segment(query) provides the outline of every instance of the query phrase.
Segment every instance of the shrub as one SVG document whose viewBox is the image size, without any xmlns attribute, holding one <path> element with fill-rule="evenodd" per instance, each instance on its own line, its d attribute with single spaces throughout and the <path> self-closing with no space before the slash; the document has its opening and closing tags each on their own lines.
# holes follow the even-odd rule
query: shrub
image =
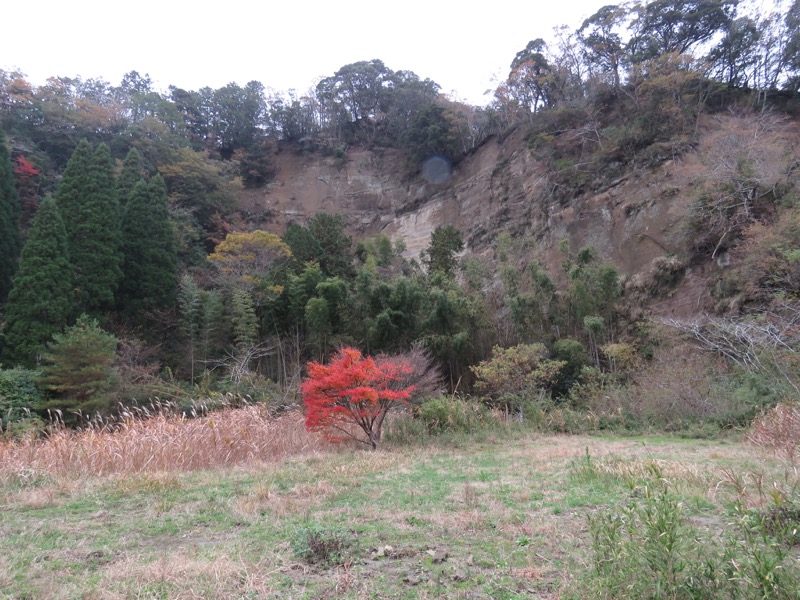
<svg viewBox="0 0 800 600">
<path fill-rule="evenodd" d="M 353 544 L 352 536 L 350 532 L 340 527 L 315 523 L 311 523 L 300 527 L 295 530 L 291 543 L 293 553 L 299 558 L 311 564 L 321 564 L 326 566 L 343 564 Z"/>
<path fill-rule="evenodd" d="M 426 433 L 431 434 L 447 432 L 454 433 L 472 433 L 484 427 L 491 418 L 486 408 L 482 404 L 470 401 L 454 394 L 455 395 L 444 395 L 428 400 L 417 409 L 417 417 L 424 425 Z"/>
<path fill-rule="evenodd" d="M 6 370 L 0 370 L 0 430 L 7 431 L 12 424 L 29 419 L 31 410 L 38 408 L 42 399 L 42 395 L 35 382 L 36 375 L 34 371 L 18 368 Z"/>
<path fill-rule="evenodd" d="M 503 399 L 513 398 L 522 394 L 538 396 L 540 391 L 549 392 L 558 379 L 561 370 L 567 362 L 547 359 L 548 352 L 543 344 L 522 344 L 507 348 L 493 347 L 491 359 L 485 360 L 478 365 L 470 368 L 478 380 L 477 389 L 488 396 L 490 405 L 505 410 L 512 410 L 516 407 L 505 405 Z"/>
</svg>

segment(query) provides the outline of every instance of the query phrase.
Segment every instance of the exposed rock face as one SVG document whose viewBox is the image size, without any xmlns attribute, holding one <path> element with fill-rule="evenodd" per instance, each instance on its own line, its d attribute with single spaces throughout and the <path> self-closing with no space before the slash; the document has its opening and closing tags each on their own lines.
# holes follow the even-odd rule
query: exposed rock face
<svg viewBox="0 0 800 600">
<path fill-rule="evenodd" d="M 503 230 L 514 236 L 530 236 L 538 245 L 544 261 L 555 269 L 563 258 L 556 250 L 561 239 L 568 239 L 573 250 L 591 244 L 605 260 L 613 261 L 622 273 L 634 274 L 647 270 L 653 260 L 666 255 L 685 255 L 689 244 L 684 219 L 697 194 L 692 187 L 708 167 L 702 163 L 703 140 L 696 149 L 665 161 L 651 170 L 630 170 L 610 180 L 601 175 L 583 188 L 588 189 L 568 197 L 557 191 L 557 181 L 530 152 L 521 130 L 502 138 L 491 138 L 455 166 L 448 182 L 433 185 L 420 177 L 408 177 L 403 156 L 395 151 L 351 151 L 342 159 L 282 152 L 277 156 L 277 179 L 265 189 L 245 192 L 242 207 L 259 225 L 281 230 L 291 221 L 304 222 L 318 212 L 341 213 L 357 236 L 381 233 L 405 240 L 408 257 L 416 257 L 428 245 L 431 232 L 439 225 L 451 224 L 462 231 L 468 251 L 490 255 L 494 238 Z M 724 120 L 718 117 L 706 126 L 712 129 L 724 127 Z M 691 299 L 694 312 L 702 301 Z"/>
</svg>

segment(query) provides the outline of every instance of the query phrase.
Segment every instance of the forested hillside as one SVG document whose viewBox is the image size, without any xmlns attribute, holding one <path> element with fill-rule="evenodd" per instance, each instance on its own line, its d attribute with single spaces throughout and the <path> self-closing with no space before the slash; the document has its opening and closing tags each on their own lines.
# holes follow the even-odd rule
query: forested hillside
<svg viewBox="0 0 800 600">
<path fill-rule="evenodd" d="M 444 96 L 435 82 L 374 59 L 345 65 L 304 94 L 271 92 L 264 81 L 216 88 L 156 90 L 148 76 L 132 71 L 119 83 L 56 76 L 36 87 L 20 72 L 0 71 L 0 408 L 4 429 L 59 410 L 67 421 L 78 421 L 75 411 L 106 414 L 158 397 L 188 404 L 192 399 L 247 398 L 280 406 L 293 401 L 308 360 L 326 361 L 342 346 L 404 358 L 418 379 L 432 369 L 449 391 L 472 392 L 493 408 L 516 412 L 533 403 L 577 420 L 655 421 L 661 426 L 707 418 L 724 427 L 746 423 L 765 405 L 797 396 L 800 257 L 800 0 L 765 14 L 738 0 L 658 1 L 605 7 L 581 24 L 559 28 L 555 41 L 533 40 L 510 59 L 509 72 L 486 107 L 465 106 Z"/>
</svg>

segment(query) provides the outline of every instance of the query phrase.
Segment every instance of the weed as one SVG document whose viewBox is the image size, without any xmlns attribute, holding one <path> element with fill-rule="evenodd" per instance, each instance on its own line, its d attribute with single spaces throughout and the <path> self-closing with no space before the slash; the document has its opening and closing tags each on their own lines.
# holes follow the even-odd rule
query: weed
<svg viewBox="0 0 800 600">
<path fill-rule="evenodd" d="M 353 546 L 353 537 L 350 532 L 340 527 L 315 523 L 309 523 L 298 528 L 294 533 L 291 540 L 291 545 L 294 555 L 310 564 L 318 564 L 326 566 L 344 565 L 347 561 L 347 557 Z"/>
<path fill-rule="evenodd" d="M 797 511 L 775 507 L 765 510 L 743 512 L 739 521 L 717 535 L 708 528 L 702 529 L 690 525 L 678 496 L 664 483 L 656 482 L 640 489 L 638 494 L 625 505 L 604 512 L 590 519 L 594 553 L 594 592 L 597 596 L 620 598 L 668 598 L 672 599 L 709 598 L 796 598 L 797 585 L 800 581 L 800 569 L 790 554 L 790 549 L 797 541 Z"/>
</svg>

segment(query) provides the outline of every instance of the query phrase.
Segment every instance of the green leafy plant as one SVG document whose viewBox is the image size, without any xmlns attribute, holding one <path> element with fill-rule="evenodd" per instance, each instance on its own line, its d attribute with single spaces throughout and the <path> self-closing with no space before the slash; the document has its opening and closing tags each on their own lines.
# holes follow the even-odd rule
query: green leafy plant
<svg viewBox="0 0 800 600">
<path fill-rule="evenodd" d="M 310 523 L 300 527 L 295 531 L 291 541 L 292 550 L 295 556 L 311 564 L 334 565 L 343 564 L 352 548 L 353 542 L 352 533 L 340 527 L 315 523 Z"/>
<path fill-rule="evenodd" d="M 478 381 L 477 389 L 487 395 L 490 404 L 506 410 L 515 410 L 520 407 L 513 405 L 513 399 L 521 397 L 527 394 L 535 397 L 543 393 L 547 394 L 557 380 L 560 372 L 566 362 L 547 359 L 548 352 L 543 344 L 521 344 L 508 348 L 493 347 L 492 357 L 471 368 Z"/>
</svg>

